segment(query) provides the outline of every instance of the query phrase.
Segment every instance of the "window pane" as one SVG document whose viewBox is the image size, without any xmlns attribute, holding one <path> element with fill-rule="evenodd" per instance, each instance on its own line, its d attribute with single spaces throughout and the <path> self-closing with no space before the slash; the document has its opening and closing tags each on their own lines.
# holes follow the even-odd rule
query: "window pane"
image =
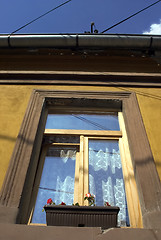
<svg viewBox="0 0 161 240">
<path fill-rule="evenodd" d="M 32 223 L 46 223 L 46 216 L 45 212 L 42 212 L 42 207 L 46 204 L 47 200 L 47 199 L 52 198 L 52 199 L 57 205 L 61 203 L 61 202 L 65 202 L 68 206 L 73 204 L 74 194 L 74 185 L 75 169 L 76 151 L 76 147 L 68 147 L 61 146 L 63 147 L 51 147 L 49 150 L 45 159 L 44 166 L 39 187 L 37 198 L 35 206 L 34 213 L 32 219 Z"/>
<path fill-rule="evenodd" d="M 104 202 L 109 202 L 111 206 L 119 206 L 120 210 L 118 217 L 118 226 L 128 226 L 129 222 L 125 192 L 123 176 L 122 172 L 122 168 L 119 149 L 118 142 L 117 140 L 89 140 L 89 191 L 96 196 L 96 205 L 100 206 L 104 205 Z"/>
<path fill-rule="evenodd" d="M 80 136 L 74 136 L 58 135 L 53 135 L 55 136 L 52 136 L 48 137 L 50 136 L 45 136 L 44 138 L 44 142 L 45 144 L 58 143 L 70 143 L 68 144 L 73 143 L 79 144 L 80 142 Z"/>
<path fill-rule="evenodd" d="M 113 113 L 114 114 L 106 114 L 108 115 L 102 114 L 55 114 L 49 114 L 47 119 L 46 128 L 47 129 L 66 129 L 85 130 L 119 130 L 118 116 L 117 115 Z"/>
</svg>

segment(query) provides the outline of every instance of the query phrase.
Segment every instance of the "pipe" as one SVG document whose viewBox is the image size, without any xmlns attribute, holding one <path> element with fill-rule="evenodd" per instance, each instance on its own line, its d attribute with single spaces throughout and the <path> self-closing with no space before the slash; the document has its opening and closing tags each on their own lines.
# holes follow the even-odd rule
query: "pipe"
<svg viewBox="0 0 161 240">
<path fill-rule="evenodd" d="M 103 49 L 108 48 L 139 49 L 147 49 L 151 48 L 155 50 L 161 50 L 161 36 L 139 35 L 115 35 L 95 34 L 97 35 L 91 34 L 70 34 L 72 35 L 67 34 L 63 35 L 63 34 L 59 35 L 41 34 L 32 34 L 28 35 L 0 35 L 0 48 L 10 48 L 8 47 L 17 48 L 22 48 L 20 47 L 29 48 L 43 48 L 47 47 L 54 48 L 77 48 L 75 47 L 84 48 L 90 48 L 90 49 L 94 48 Z"/>
</svg>

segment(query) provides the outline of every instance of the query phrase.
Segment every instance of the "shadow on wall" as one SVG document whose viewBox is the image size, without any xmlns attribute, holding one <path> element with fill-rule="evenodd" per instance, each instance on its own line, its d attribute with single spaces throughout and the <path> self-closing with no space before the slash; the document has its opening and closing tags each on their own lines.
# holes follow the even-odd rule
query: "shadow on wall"
<svg viewBox="0 0 161 240">
<path fill-rule="evenodd" d="M 20 135 L 17 137 L 13 137 L 4 135 L 0 135 L 0 139 L 6 140 L 14 142 L 18 139 L 20 139 L 31 145 L 33 145 L 33 141 L 28 140 L 30 139 L 26 139 L 22 136 L 24 135 Z"/>
<path fill-rule="evenodd" d="M 14 142 L 14 140 L 15 142 L 17 138 L 12 137 L 7 135 L 8 136 L 4 135 L 0 135 L 0 139 L 2 139 Z"/>
</svg>

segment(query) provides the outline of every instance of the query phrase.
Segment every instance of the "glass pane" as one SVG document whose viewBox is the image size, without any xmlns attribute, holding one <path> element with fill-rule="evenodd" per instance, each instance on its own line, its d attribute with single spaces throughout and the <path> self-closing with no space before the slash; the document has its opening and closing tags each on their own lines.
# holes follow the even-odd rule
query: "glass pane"
<svg viewBox="0 0 161 240">
<path fill-rule="evenodd" d="M 129 226 L 129 222 L 127 206 L 122 170 L 119 148 L 117 140 L 89 140 L 89 191 L 96 196 L 96 206 L 103 206 L 105 201 L 109 202 L 111 206 L 119 206 L 120 210 L 118 217 L 118 226 Z"/>
<path fill-rule="evenodd" d="M 102 114 L 76 114 L 49 114 L 47 119 L 46 128 L 47 129 L 66 129 L 85 130 L 119 130 L 118 116 L 117 115 L 113 113 L 114 114 L 106 114 L 108 115 Z"/>
<path fill-rule="evenodd" d="M 45 212 L 42 212 L 42 207 L 46 204 L 47 200 L 47 199 L 52 198 L 52 199 L 57 205 L 61 203 L 61 202 L 65 202 L 67 206 L 68 205 L 72 205 L 73 204 L 74 194 L 74 187 L 75 169 L 76 151 L 76 147 L 68 147 L 61 146 L 63 147 L 51 147 L 49 150 L 45 159 L 43 170 L 40 183 L 36 202 L 34 212 L 32 219 L 32 223 L 46 223 L 46 216 Z"/>
<path fill-rule="evenodd" d="M 56 143 L 78 143 L 79 145 L 80 141 L 80 136 L 75 136 L 59 135 L 53 135 L 55 136 L 52 136 L 48 137 L 50 136 L 45 136 L 44 138 L 44 142 L 45 144 Z"/>
</svg>

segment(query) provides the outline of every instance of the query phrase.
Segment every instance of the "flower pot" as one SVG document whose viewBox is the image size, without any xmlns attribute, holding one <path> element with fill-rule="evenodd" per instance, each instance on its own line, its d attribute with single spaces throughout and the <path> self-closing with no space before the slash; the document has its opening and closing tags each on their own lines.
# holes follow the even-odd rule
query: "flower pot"
<svg viewBox="0 0 161 240">
<path fill-rule="evenodd" d="M 105 207 L 99 206 L 101 207 L 95 206 L 65 206 L 56 205 L 52 206 L 45 206 L 44 208 L 46 212 L 46 217 L 47 225 L 50 226 L 63 226 L 84 227 L 100 227 L 103 229 L 111 228 L 113 227 L 117 227 L 117 216 L 119 211 L 119 207 Z"/>
</svg>

